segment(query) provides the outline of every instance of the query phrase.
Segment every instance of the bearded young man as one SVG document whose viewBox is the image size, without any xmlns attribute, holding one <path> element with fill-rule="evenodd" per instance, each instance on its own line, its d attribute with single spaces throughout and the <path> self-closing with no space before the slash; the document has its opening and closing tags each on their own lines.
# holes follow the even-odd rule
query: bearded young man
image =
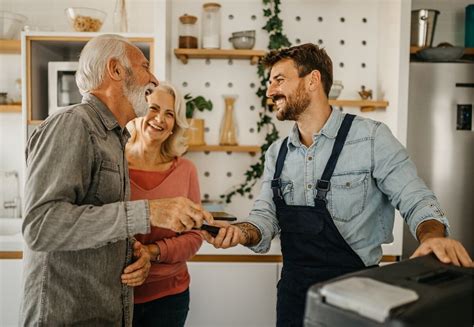
<svg viewBox="0 0 474 327">
<path fill-rule="evenodd" d="M 146 98 L 159 83 L 150 70 L 149 62 L 138 48 L 122 37 L 114 35 L 102 35 L 90 40 L 81 52 L 76 81 L 83 97 L 82 103 L 64 109 L 51 116 L 35 129 L 28 142 L 26 151 L 27 169 L 25 192 L 25 216 L 23 224 L 23 235 L 27 246 L 24 252 L 24 280 L 20 322 L 21 326 L 132 326 L 133 286 L 140 285 L 146 279 L 150 266 L 150 255 L 139 242 L 134 242 L 133 235 L 149 233 L 151 225 L 179 232 L 201 226 L 204 219 L 212 223 L 212 216 L 187 198 L 129 201 L 130 189 L 127 163 L 124 152 L 129 135 L 125 125 L 137 116 L 143 116 L 148 108 Z"/>
<path fill-rule="evenodd" d="M 282 276 L 278 284 L 277 326 L 302 326 L 306 293 L 311 285 L 347 273 L 378 265 L 382 256 L 381 244 L 393 242 L 394 207 L 399 210 L 421 244 L 412 256 L 424 255 L 432 252 L 443 262 L 472 267 L 472 260 L 460 242 L 447 238 L 449 224 L 435 196 L 417 175 L 416 170 L 405 149 L 383 123 L 343 113 L 329 106 L 328 96 L 332 83 L 332 61 L 324 50 L 313 44 L 306 44 L 269 53 L 262 61 L 271 71 L 267 96 L 274 100 L 278 120 L 295 120 L 295 126 L 288 137 L 273 144 L 267 151 L 261 192 L 246 222 L 223 226 L 215 239 L 205 232 L 205 239 L 216 247 L 226 248 L 240 244 L 250 247 L 253 251 L 261 253 L 268 251 L 272 239 L 280 233 L 283 262 Z"/>
</svg>

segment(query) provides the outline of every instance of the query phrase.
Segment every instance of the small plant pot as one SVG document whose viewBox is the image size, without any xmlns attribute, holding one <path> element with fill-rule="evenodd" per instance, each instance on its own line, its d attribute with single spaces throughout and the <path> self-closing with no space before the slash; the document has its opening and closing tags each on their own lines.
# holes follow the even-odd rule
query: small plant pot
<svg viewBox="0 0 474 327">
<path fill-rule="evenodd" d="M 187 119 L 188 125 L 189 123 L 189 128 L 186 132 L 187 142 L 188 140 L 188 145 L 204 145 L 206 144 L 204 140 L 204 129 L 205 123 L 204 119 L 197 119 L 191 118 L 193 119 Z"/>
</svg>

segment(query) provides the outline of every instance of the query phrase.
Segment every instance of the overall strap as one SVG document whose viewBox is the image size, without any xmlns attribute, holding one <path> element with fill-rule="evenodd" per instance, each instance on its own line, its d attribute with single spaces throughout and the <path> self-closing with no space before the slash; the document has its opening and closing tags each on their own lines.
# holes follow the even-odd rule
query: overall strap
<svg viewBox="0 0 474 327">
<path fill-rule="evenodd" d="M 275 203 L 278 202 L 284 201 L 282 194 L 281 187 L 282 185 L 280 176 L 283 169 L 285 159 L 288 151 L 288 147 L 287 143 L 288 137 L 286 137 L 283 141 L 280 148 L 277 159 L 273 179 L 271 182 L 271 186 L 273 193 L 273 199 Z"/>
<path fill-rule="evenodd" d="M 340 127 L 333 147 L 331 155 L 327 163 L 322 175 L 321 179 L 318 180 L 316 186 L 317 192 L 316 199 L 326 202 L 326 195 L 330 188 L 330 180 L 334 171 L 336 165 L 341 152 L 355 116 L 350 114 L 346 114 Z"/>
</svg>

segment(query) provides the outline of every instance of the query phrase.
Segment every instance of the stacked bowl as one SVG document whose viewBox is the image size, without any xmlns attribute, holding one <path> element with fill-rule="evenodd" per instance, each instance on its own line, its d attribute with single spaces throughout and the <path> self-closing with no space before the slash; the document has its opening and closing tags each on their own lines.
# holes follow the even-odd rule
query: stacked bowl
<svg viewBox="0 0 474 327">
<path fill-rule="evenodd" d="M 251 49 L 254 47 L 255 43 L 255 30 L 249 30 L 247 31 L 242 31 L 234 32 L 233 31 L 232 36 L 229 40 L 232 44 L 235 50 L 236 49 Z"/>
</svg>

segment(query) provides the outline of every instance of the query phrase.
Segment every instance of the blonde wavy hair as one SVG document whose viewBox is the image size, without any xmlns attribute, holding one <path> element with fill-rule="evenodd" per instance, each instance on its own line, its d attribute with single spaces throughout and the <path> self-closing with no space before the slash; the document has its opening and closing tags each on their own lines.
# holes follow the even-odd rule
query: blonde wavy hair
<svg viewBox="0 0 474 327">
<path fill-rule="evenodd" d="M 186 151 L 188 147 L 187 140 L 185 133 L 189 126 L 186 119 L 186 111 L 185 100 L 178 90 L 170 83 L 160 81 L 159 86 L 153 91 L 155 92 L 159 90 L 167 93 L 173 96 L 174 100 L 175 122 L 172 132 L 173 132 L 163 143 L 160 149 L 162 156 L 168 160 L 171 160 L 176 157 L 182 156 Z M 136 143 L 140 128 L 137 127 L 143 123 L 144 117 L 138 117 L 126 125 L 131 135 L 128 144 Z"/>
</svg>

